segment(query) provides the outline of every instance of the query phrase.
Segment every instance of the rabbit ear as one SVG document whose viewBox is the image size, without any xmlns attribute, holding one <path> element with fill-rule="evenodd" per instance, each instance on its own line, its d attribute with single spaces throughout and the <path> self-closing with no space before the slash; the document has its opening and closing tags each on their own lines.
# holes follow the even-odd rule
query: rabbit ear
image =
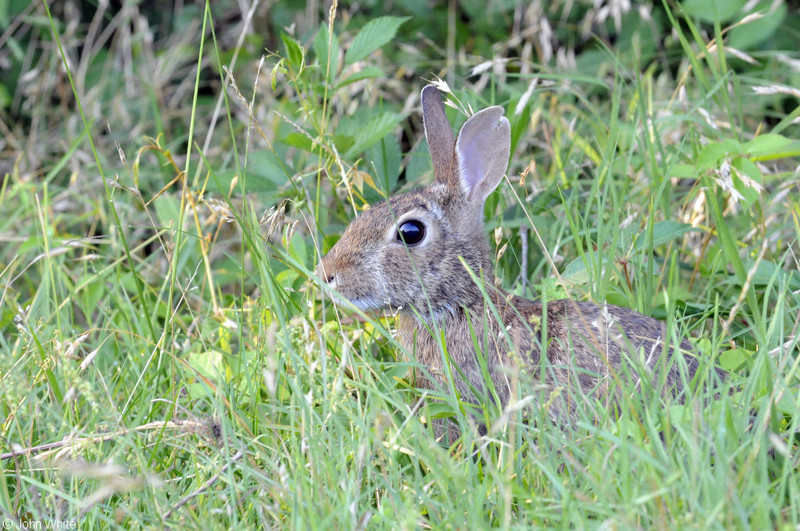
<svg viewBox="0 0 800 531">
<path fill-rule="evenodd" d="M 454 167 L 454 155 L 455 139 L 452 127 L 447 118 L 441 94 L 435 86 L 428 85 L 422 89 L 421 96 L 424 127 L 436 179 L 446 182 L 452 178 Z"/>
<path fill-rule="evenodd" d="M 508 119 L 503 116 L 504 109 L 498 105 L 480 111 L 467 120 L 459 132 L 455 148 L 461 186 L 464 193 L 469 199 L 482 205 L 488 195 L 496 188 L 506 171 L 510 154 L 510 125 Z"/>
</svg>

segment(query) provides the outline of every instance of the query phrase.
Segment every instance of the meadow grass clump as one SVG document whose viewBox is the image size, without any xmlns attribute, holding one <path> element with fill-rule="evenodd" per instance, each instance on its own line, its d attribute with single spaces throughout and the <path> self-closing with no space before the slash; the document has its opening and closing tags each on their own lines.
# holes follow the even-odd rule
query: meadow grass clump
<svg viewBox="0 0 800 531">
<path fill-rule="evenodd" d="M 9 5 L 0 18 L 0 518 L 15 527 L 62 521 L 82 527 L 451 527 L 790 528 L 800 521 L 798 469 L 800 280 L 800 195 L 797 87 L 798 16 L 786 2 L 700 2 L 590 5 L 576 2 L 435 4 L 414 0 L 396 6 L 221 2 L 175 4 L 58 2 Z M 621 381 L 617 407 L 584 396 L 576 422 L 560 426 L 547 417 L 546 403 L 580 396 L 575 388 L 546 392 L 526 374 L 512 374 L 516 392 L 509 406 L 475 409 L 445 390 L 418 390 L 412 375 L 423 368 L 395 342 L 393 317 L 349 311 L 322 297 L 313 270 L 355 214 L 383 197 L 430 182 L 431 168 L 419 112 L 419 89 L 429 81 L 441 82 L 461 108 L 447 111 L 456 128 L 471 110 L 502 104 L 511 124 L 512 161 L 504 181 L 484 209 L 499 284 L 526 298 L 606 301 L 665 320 L 672 339 L 689 338 L 708 369 L 719 365 L 731 374 L 720 388 L 698 383 L 682 403 Z M 431 420 L 448 416 L 462 428 L 460 440 L 436 441 Z"/>
</svg>

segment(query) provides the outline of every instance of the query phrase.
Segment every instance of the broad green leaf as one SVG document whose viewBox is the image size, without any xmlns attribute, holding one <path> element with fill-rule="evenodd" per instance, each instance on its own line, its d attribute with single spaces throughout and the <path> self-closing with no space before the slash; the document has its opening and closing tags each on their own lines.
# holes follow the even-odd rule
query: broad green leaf
<svg viewBox="0 0 800 531">
<path fill-rule="evenodd" d="M 778 134 L 768 133 L 757 136 L 744 145 L 744 152 L 750 154 L 769 153 L 781 151 L 788 145 L 792 143 L 791 139 Z"/>
<path fill-rule="evenodd" d="M 728 46 L 742 50 L 748 50 L 753 48 L 760 43 L 771 37 L 780 26 L 787 14 L 787 6 L 785 2 L 778 3 L 775 9 L 770 12 L 769 10 L 774 1 L 769 0 L 759 3 L 751 12 L 762 12 L 764 16 L 746 24 L 738 26 L 732 29 L 728 38 Z"/>
<path fill-rule="evenodd" d="M 411 17 L 399 17 L 383 16 L 375 19 L 367 23 L 359 32 L 355 37 L 346 54 L 345 59 L 346 64 L 351 64 L 364 58 L 374 51 L 391 41 L 395 36 L 400 26 Z"/>
<path fill-rule="evenodd" d="M 680 286 L 670 287 L 669 291 L 663 289 L 656 293 L 654 299 L 654 306 L 665 310 L 668 302 L 673 303 L 677 301 L 683 302 L 688 300 L 692 300 L 694 296 L 692 292 Z"/>
<path fill-rule="evenodd" d="M 573 285 L 580 285 L 587 284 L 590 279 L 590 272 L 587 268 L 585 260 L 582 257 L 578 256 L 569 263 L 565 268 L 561 276 L 562 279 Z M 607 267 L 608 261 L 607 257 L 603 256 L 601 259 L 603 268 Z"/>
<path fill-rule="evenodd" d="M 173 220 L 179 219 L 180 211 L 180 203 L 174 196 L 167 194 L 161 194 L 152 204 L 152 208 L 154 208 L 157 220 L 160 225 L 158 226 L 168 227 Z"/>
<path fill-rule="evenodd" d="M 323 25 L 314 40 L 313 45 L 319 67 L 323 73 L 328 72 L 328 82 L 332 82 L 336 77 L 338 70 L 339 42 L 336 35 L 330 36 L 327 26 Z"/>
<path fill-rule="evenodd" d="M 744 151 L 753 162 L 764 161 L 800 156 L 800 141 L 787 138 L 781 135 L 769 133 L 758 136 L 746 144 Z"/>
<path fill-rule="evenodd" d="M 712 142 L 703 147 L 697 157 L 696 163 L 698 168 L 701 172 L 717 167 L 719 162 L 723 159 L 734 154 L 742 153 L 741 145 L 736 141 L 728 139 L 720 142 Z"/>
<path fill-rule="evenodd" d="M 290 65 L 298 72 L 302 71 L 304 66 L 304 51 L 300 44 L 289 35 L 284 32 L 281 36 L 285 46 L 288 60 Z"/>
<path fill-rule="evenodd" d="M 782 149 L 769 152 L 765 152 L 761 154 L 754 154 L 748 158 L 755 162 L 766 161 L 795 157 L 800 157 L 800 140 L 795 140 L 787 144 Z"/>
<path fill-rule="evenodd" d="M 775 404 L 775 408 L 782 413 L 786 415 L 791 415 L 796 414 L 797 408 L 796 397 L 791 393 L 781 393 Z"/>
<path fill-rule="evenodd" d="M 406 175 L 408 179 L 417 180 L 422 176 L 426 174 L 432 173 L 432 166 L 429 149 L 425 138 L 423 138 L 417 145 L 408 158 L 408 161 L 406 169 Z"/>
<path fill-rule="evenodd" d="M 285 269 L 276 274 L 275 279 L 282 287 L 287 288 L 291 288 L 298 277 L 299 276 L 298 272 L 293 269 Z M 290 244 L 290 254 L 292 251 L 291 242 Z M 305 262 L 305 258 L 303 258 L 303 262 Z M 297 258 L 294 255 L 293 258 Z"/>
<path fill-rule="evenodd" d="M 754 285 L 763 286 L 776 281 L 780 284 L 785 283 L 792 291 L 800 289 L 800 272 L 796 271 L 788 271 L 784 269 L 779 265 L 773 261 L 767 260 L 762 260 L 752 275 L 752 281 Z"/>
<path fill-rule="evenodd" d="M 699 176 L 699 172 L 697 168 L 693 165 L 684 163 L 677 163 L 672 166 L 669 170 L 668 178 L 696 178 Z"/>
<path fill-rule="evenodd" d="M 713 23 L 716 21 L 723 23 L 731 21 L 740 11 L 746 2 L 746 0 L 686 0 L 680 4 L 684 12 L 691 16 L 708 23 Z"/>
<path fill-rule="evenodd" d="M 429 402 L 426 406 L 428 412 L 431 418 L 436 419 L 445 418 L 449 418 L 455 416 L 454 410 L 448 403 L 442 402 L 429 401 Z"/>
<path fill-rule="evenodd" d="M 280 162 L 275 154 L 268 150 L 264 149 L 255 151 L 249 154 L 248 159 L 246 187 L 246 192 L 266 192 L 273 193 L 290 182 L 290 175 L 287 175 L 287 169 Z"/>
<path fill-rule="evenodd" d="M 744 364 L 746 364 L 752 360 L 754 352 L 741 348 L 736 348 L 734 349 L 730 349 L 722 353 L 719 357 L 720 366 L 724 369 L 728 371 L 736 370 Z"/>
<path fill-rule="evenodd" d="M 406 115 L 390 112 L 384 112 L 372 118 L 356 132 L 354 145 L 350 147 L 346 154 L 346 158 L 351 158 L 356 156 L 383 138 L 395 128 Z"/>
<path fill-rule="evenodd" d="M 287 171 L 279 162 L 275 154 L 267 150 L 258 150 L 250 153 L 248 158 L 246 178 L 244 180 L 236 169 L 229 169 L 214 172 L 214 177 L 210 186 L 222 195 L 226 195 L 230 192 L 232 180 L 236 177 L 240 177 L 236 185 L 235 193 L 257 193 L 276 194 L 281 188 L 289 183 L 290 176 L 287 175 Z"/>
<path fill-rule="evenodd" d="M 402 155 L 401 150 L 396 138 L 391 134 L 387 134 L 382 140 L 372 145 L 366 152 L 366 158 L 370 164 L 370 169 L 374 168 L 375 180 L 378 187 L 384 196 L 391 195 L 395 188 L 399 177 L 402 160 Z"/>
<path fill-rule="evenodd" d="M 290 146 L 295 147 L 301 149 L 305 151 L 312 152 L 314 145 L 312 139 L 307 135 L 300 133 L 296 131 L 293 131 L 286 136 L 282 141 L 284 143 Z"/>
<path fill-rule="evenodd" d="M 653 226 L 653 248 L 667 243 L 682 236 L 688 232 L 695 230 L 689 223 L 683 223 L 671 220 L 657 221 Z"/>
<path fill-rule="evenodd" d="M 191 352 L 188 357 L 187 363 L 195 369 L 203 376 L 208 378 L 214 380 L 220 375 L 224 375 L 225 371 L 223 363 L 223 354 L 215 350 L 210 350 L 203 352 Z"/>
<path fill-rule="evenodd" d="M 333 136 L 333 141 L 336 148 L 339 153 L 344 153 L 348 151 L 352 147 L 355 142 L 355 138 L 353 136 L 344 134 L 337 134 Z"/>
<path fill-rule="evenodd" d="M 308 263 L 309 254 L 306 240 L 302 233 L 295 232 L 289 243 L 289 254 L 296 260 L 301 263 L 306 264 Z M 291 271 L 293 275 L 288 278 L 296 279 L 300 274 L 294 269 L 289 269 L 286 271 Z M 291 287 L 291 284 L 284 284 L 288 287 Z"/>
</svg>

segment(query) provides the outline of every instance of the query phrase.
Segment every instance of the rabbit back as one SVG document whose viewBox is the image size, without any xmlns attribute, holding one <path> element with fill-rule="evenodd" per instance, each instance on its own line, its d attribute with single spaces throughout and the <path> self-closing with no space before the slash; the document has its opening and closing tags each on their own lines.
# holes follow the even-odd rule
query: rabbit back
<svg viewBox="0 0 800 531">
<path fill-rule="evenodd" d="M 515 381 L 514 371 L 522 367 L 530 382 L 544 384 L 547 393 L 560 390 L 567 399 L 551 403 L 550 417 L 563 420 L 573 416 L 577 400 L 573 392 L 578 385 L 582 397 L 616 400 L 629 378 L 635 378 L 634 386 L 640 389 L 644 383 L 661 395 L 671 394 L 682 401 L 685 394 L 685 383 L 694 378 L 700 366 L 690 342 L 685 339 L 675 346 L 667 339 L 665 323 L 631 310 L 608 304 L 600 305 L 569 300 L 552 301 L 544 304 L 497 292 L 493 302 L 502 319 L 499 323 L 488 306 L 481 316 L 465 308 L 444 320 L 446 360 L 435 334 L 415 333 L 417 325 L 407 317 L 400 320 L 401 337 L 409 350 L 416 352 L 417 361 L 427 368 L 418 379 L 422 388 L 447 387 L 446 373 L 451 372 L 457 390 L 464 401 L 480 404 L 490 393 L 483 375 L 485 370 L 502 405 L 507 404 Z M 449 361 L 453 367 L 448 371 L 445 364 Z M 717 375 L 724 378 L 724 373 L 715 369 Z M 476 341 L 480 352 L 473 348 Z"/>
</svg>

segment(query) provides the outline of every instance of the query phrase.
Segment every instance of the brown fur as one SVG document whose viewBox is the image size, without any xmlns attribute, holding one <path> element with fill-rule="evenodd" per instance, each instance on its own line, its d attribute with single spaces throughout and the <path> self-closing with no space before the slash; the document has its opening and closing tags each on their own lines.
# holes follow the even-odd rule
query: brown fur
<svg viewBox="0 0 800 531">
<path fill-rule="evenodd" d="M 419 378 L 420 386 L 432 389 L 446 383 L 442 350 L 435 336 L 428 331 L 444 330 L 446 351 L 452 361 L 455 384 L 463 399 L 475 403 L 478 399 L 470 388 L 487 391 L 473 341 L 473 333 L 488 362 L 488 373 L 502 404 L 506 404 L 511 394 L 511 372 L 519 368 L 551 387 L 579 384 L 586 396 L 605 396 L 613 380 L 621 376 L 623 364 L 638 360 L 648 369 L 650 384 L 663 386 L 661 392 L 679 393 L 683 386 L 682 368 L 672 359 L 675 349 L 666 347 L 664 326 L 660 321 L 618 306 L 561 300 L 543 304 L 512 296 L 493 286 L 492 254 L 483 229 L 482 212 L 485 198 L 496 187 L 505 172 L 509 155 L 509 126 L 499 107 L 488 108 L 469 119 L 455 140 L 438 91 L 430 85 L 422 93 L 424 120 L 436 178 L 430 186 L 392 197 L 370 209 L 355 219 L 320 264 L 319 274 L 328 285 L 363 310 L 399 309 L 398 327 L 402 344 L 428 369 L 435 381 Z M 427 233 L 421 244 L 405 246 L 396 239 L 397 228 L 410 218 L 424 223 Z M 553 402 L 549 413 L 557 420 L 571 417 L 576 402 Z M 686 339 L 679 346 L 686 356 L 685 377 L 691 379 L 699 366 Z M 488 301 L 459 258 L 477 275 L 484 275 Z M 489 301 L 500 314 L 501 323 L 494 317 Z"/>
</svg>

